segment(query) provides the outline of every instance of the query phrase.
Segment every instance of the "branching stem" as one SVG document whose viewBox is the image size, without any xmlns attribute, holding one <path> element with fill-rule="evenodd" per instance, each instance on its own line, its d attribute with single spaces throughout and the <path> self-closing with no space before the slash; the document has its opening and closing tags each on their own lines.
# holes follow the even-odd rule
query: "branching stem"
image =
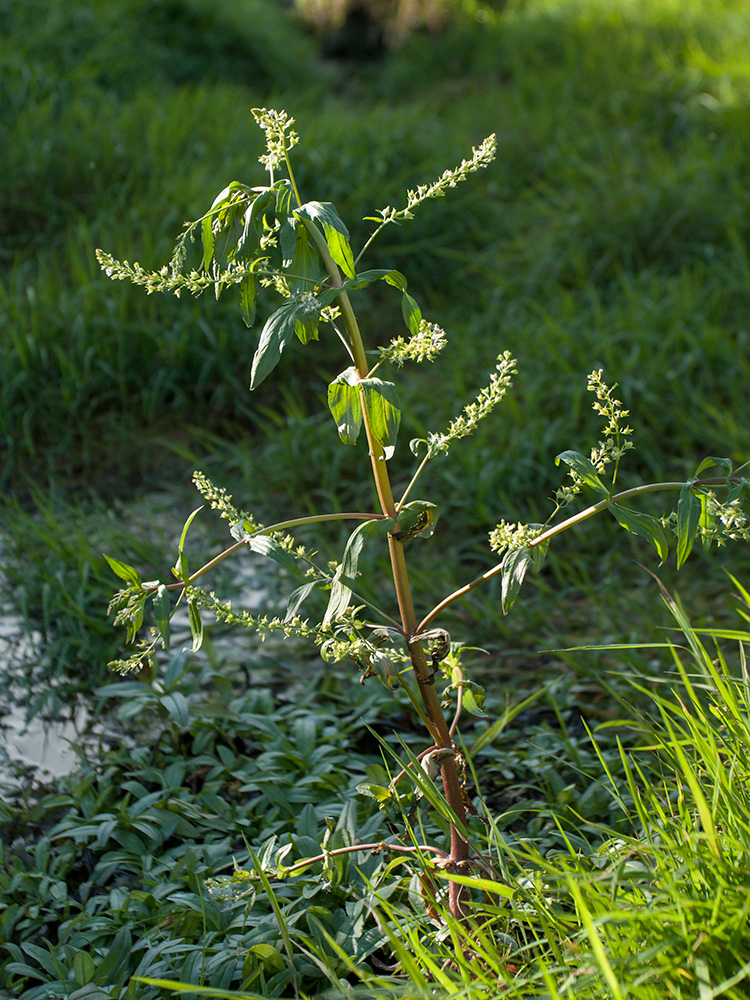
<svg viewBox="0 0 750 1000">
<path fill-rule="evenodd" d="M 669 490 L 680 490 L 687 483 L 682 482 L 663 482 L 638 486 L 606 498 L 544 531 L 528 543 L 529 549 L 540 545 L 568 529 L 590 518 L 614 504 L 648 493 Z M 418 635 L 425 631 L 435 618 L 454 602 L 502 572 L 503 566 L 501 562 L 445 598 L 429 612 L 427 616 L 419 623 L 414 635 Z M 740 477 L 733 476 L 689 481 L 691 485 L 696 487 L 721 485 L 731 482 L 738 482 Z"/>
</svg>

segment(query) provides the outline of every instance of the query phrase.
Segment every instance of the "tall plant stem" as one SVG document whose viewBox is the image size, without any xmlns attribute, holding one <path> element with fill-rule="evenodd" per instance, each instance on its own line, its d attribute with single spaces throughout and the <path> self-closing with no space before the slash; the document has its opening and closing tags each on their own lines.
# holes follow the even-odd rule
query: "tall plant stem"
<svg viewBox="0 0 750 1000">
<path fill-rule="evenodd" d="M 409 654 L 429 723 L 430 734 L 437 746 L 451 749 L 453 742 L 449 727 L 439 702 L 432 674 L 421 642 L 408 643 Z M 468 847 L 465 806 L 455 758 L 451 756 L 443 762 L 442 777 L 446 800 L 461 822 L 461 828 L 451 823 L 451 860 L 461 871 L 468 860 Z M 407 569 L 403 543 L 389 533 L 388 542 L 392 572 L 403 630 L 407 640 L 416 633 L 417 621 Z M 364 422 L 373 476 L 381 508 L 385 516 L 398 520 L 383 447 L 373 436 L 367 411 L 363 405 Z M 360 378 L 367 377 L 369 369 L 365 350 L 357 320 L 347 293 L 342 291 L 337 300 L 351 348 L 351 355 Z M 337 264 L 330 255 L 326 241 L 316 225 L 305 218 L 304 224 L 323 261 L 332 284 L 339 288 L 343 283 Z M 458 917 L 462 916 L 461 887 L 451 882 L 449 899 L 451 912 Z"/>
</svg>

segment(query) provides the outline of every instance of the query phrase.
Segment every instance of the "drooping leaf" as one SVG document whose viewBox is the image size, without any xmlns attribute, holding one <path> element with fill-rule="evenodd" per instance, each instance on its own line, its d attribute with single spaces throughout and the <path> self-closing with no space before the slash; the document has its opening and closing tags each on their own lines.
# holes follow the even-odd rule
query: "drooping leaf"
<svg viewBox="0 0 750 1000">
<path fill-rule="evenodd" d="M 407 327 L 414 336 L 418 333 L 422 315 L 420 308 L 412 296 L 404 292 L 402 298 L 402 314 Z"/>
<path fill-rule="evenodd" d="M 284 260 L 284 268 L 289 271 L 287 279 L 290 290 L 293 294 L 310 292 L 323 281 L 324 273 L 322 262 L 319 255 L 311 244 L 307 230 L 300 223 L 296 230 L 293 252 L 290 260 Z"/>
<path fill-rule="evenodd" d="M 703 459 L 698 466 L 694 474 L 696 479 L 704 471 L 709 468 L 717 467 L 721 469 L 727 477 L 731 475 L 732 471 L 732 463 L 731 459 L 710 456 Z"/>
<path fill-rule="evenodd" d="M 341 563 L 334 574 L 329 601 L 323 621 L 324 627 L 344 614 L 349 605 L 358 570 L 359 560 L 365 541 L 376 534 L 385 534 L 395 523 L 391 518 L 380 518 L 363 522 L 352 533 L 347 542 Z"/>
<path fill-rule="evenodd" d="M 359 377 L 354 367 L 349 367 L 336 378 L 328 387 L 328 404 L 342 442 L 349 445 L 355 445 L 361 429 L 363 418 L 362 391 L 359 387 Z"/>
<path fill-rule="evenodd" d="M 275 200 L 275 194 L 272 189 L 267 189 L 257 194 L 245 210 L 242 235 L 238 247 L 242 259 L 251 259 L 257 255 L 260 250 L 260 241 L 265 229 L 264 223 L 265 217 Z"/>
<path fill-rule="evenodd" d="M 103 554 L 105 559 L 115 574 L 121 579 L 132 585 L 137 587 L 141 585 L 141 578 L 137 571 L 131 566 L 121 561 L 107 555 Z"/>
<path fill-rule="evenodd" d="M 312 592 L 316 588 L 321 586 L 321 581 L 313 580 L 295 589 L 289 596 L 287 603 L 287 608 L 284 621 L 289 621 L 297 616 L 299 610 L 303 603 Z"/>
<path fill-rule="evenodd" d="M 286 302 L 269 317 L 263 328 L 253 360 L 252 367 L 250 389 L 256 389 L 278 364 L 282 353 L 292 336 L 296 334 L 303 343 L 317 336 L 319 313 L 315 308 L 311 310 L 309 297 L 295 298 Z"/>
<path fill-rule="evenodd" d="M 203 640 L 203 626 L 199 609 L 195 603 L 188 601 L 188 614 L 189 622 L 192 638 L 192 643 L 191 652 L 196 652 L 201 648 Z"/>
<path fill-rule="evenodd" d="M 620 504 L 611 503 L 608 508 L 619 524 L 629 532 L 637 535 L 652 543 L 656 548 L 662 564 L 668 557 L 668 541 L 663 527 L 659 521 L 648 515 L 635 511 Z"/>
<path fill-rule="evenodd" d="M 378 678 L 385 687 L 392 689 L 397 683 L 397 669 L 395 664 L 389 655 L 382 650 L 378 650 L 373 656 L 372 661 L 372 668 Z"/>
<path fill-rule="evenodd" d="M 331 256 L 348 278 L 355 278 L 353 254 L 349 242 L 349 233 L 333 204 L 311 201 L 295 210 L 295 215 L 319 223 L 322 227 Z"/>
<path fill-rule="evenodd" d="M 525 546 L 514 549 L 509 549 L 505 554 L 501 563 L 501 605 L 503 614 L 508 614 L 516 600 L 527 571 L 533 562 L 532 550 Z"/>
<path fill-rule="evenodd" d="M 677 505 L 677 564 L 678 570 L 684 564 L 692 549 L 700 523 L 701 507 L 700 499 L 696 496 L 690 483 L 686 483 L 681 490 Z"/>
<path fill-rule="evenodd" d="M 273 560 L 285 568 L 293 572 L 298 572 L 298 567 L 296 561 L 291 553 L 286 549 L 277 541 L 268 535 L 256 535 L 247 539 L 247 545 L 252 551 L 265 556 Z"/>
<path fill-rule="evenodd" d="M 203 251 L 202 266 L 205 271 L 209 271 L 213 255 L 215 242 L 213 232 L 213 216 L 209 214 L 202 219 L 201 232 Z"/>
<path fill-rule="evenodd" d="M 580 478 L 586 485 L 606 496 L 610 496 L 610 491 L 601 480 L 596 469 L 590 460 L 578 452 L 568 450 L 556 456 L 555 464 L 559 466 L 561 461 L 568 465 Z"/>
<path fill-rule="evenodd" d="M 384 449 L 386 459 L 390 458 L 393 454 L 400 424 L 401 412 L 398 394 L 395 384 L 375 378 L 361 379 L 360 385 L 364 388 L 364 400 L 368 415 L 371 431 L 376 440 L 380 442 Z"/>
<path fill-rule="evenodd" d="M 243 321 L 248 328 L 252 327 L 255 317 L 256 283 L 254 276 L 248 272 L 241 282 L 239 288 L 239 303 L 240 311 Z"/>
<path fill-rule="evenodd" d="M 288 178 L 282 178 L 277 181 L 272 189 L 275 190 L 276 199 L 275 210 L 277 217 L 289 216 L 291 214 L 292 202 L 294 195 L 293 188 L 291 182 Z"/>
<path fill-rule="evenodd" d="M 170 627 L 171 605 L 169 594 L 165 585 L 161 584 L 158 588 L 153 599 L 153 606 L 158 630 L 165 648 L 169 648 L 170 636 Z"/>
</svg>

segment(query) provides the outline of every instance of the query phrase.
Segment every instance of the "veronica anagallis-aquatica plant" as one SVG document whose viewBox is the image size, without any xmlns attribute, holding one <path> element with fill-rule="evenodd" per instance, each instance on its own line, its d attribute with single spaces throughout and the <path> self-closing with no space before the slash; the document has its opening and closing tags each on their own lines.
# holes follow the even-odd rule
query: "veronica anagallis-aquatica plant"
<svg viewBox="0 0 750 1000">
<path fill-rule="evenodd" d="M 207 504 L 227 520 L 234 543 L 198 570 L 190 570 L 184 543 L 196 510 L 183 526 L 172 582 L 143 581 L 133 567 L 107 556 L 111 568 L 127 584 L 112 599 L 110 611 L 134 643 L 149 604 L 155 623 L 134 654 L 111 665 L 121 672 L 143 669 L 158 647 L 170 644 L 170 621 L 179 603 L 186 601 L 195 652 L 203 640 L 202 612 L 255 631 L 262 637 L 274 631 L 315 641 L 328 662 L 350 657 L 361 669 L 363 678 L 375 676 L 390 688 L 403 691 L 426 729 L 429 746 L 411 759 L 404 773 L 432 800 L 437 793 L 432 781 L 442 778 L 444 815 L 450 820 L 450 844 L 444 847 L 397 843 L 360 845 L 342 850 L 414 851 L 431 860 L 436 875 L 447 879 L 450 911 L 461 919 L 475 864 L 487 871 L 471 851 L 464 784 L 465 764 L 455 738 L 462 711 L 481 712 L 483 690 L 463 676 L 460 648 L 436 622 L 444 609 L 493 577 L 501 576 L 502 613 L 510 611 L 528 571 L 539 572 L 552 537 L 601 512 L 609 511 L 623 528 L 652 542 L 663 562 L 675 535 L 678 566 L 686 560 L 697 537 L 708 543 L 750 537 L 747 509 L 748 480 L 733 473 L 729 459 L 705 458 L 689 481 L 654 483 L 614 492 L 620 459 L 632 446 L 626 412 L 599 370 L 591 373 L 588 387 L 605 425 L 601 441 L 586 455 L 566 450 L 555 459 L 567 466 L 569 478 L 556 494 L 547 523 L 509 524 L 502 520 L 490 533 L 490 545 L 501 560 L 423 614 L 416 610 L 407 572 L 406 545 L 433 535 L 439 507 L 413 495 L 425 466 L 475 430 L 509 390 L 516 363 L 508 352 L 500 354 L 488 383 L 444 430 L 410 442 L 416 470 L 401 496 L 394 498 L 388 464 L 397 443 L 401 410 L 396 384 L 380 375 L 410 362 L 434 361 L 446 342 L 444 330 L 424 318 L 403 274 L 393 269 L 362 269 L 362 258 L 385 227 L 409 221 L 424 200 L 441 197 L 494 160 L 497 140 L 489 135 L 459 166 L 408 193 L 403 209 L 385 208 L 371 218 L 372 233 L 355 257 L 347 228 L 332 203 L 301 200 L 290 156 L 299 139 L 285 112 L 257 108 L 252 113 L 267 142 L 260 160 L 269 178 L 255 187 L 233 180 L 215 199 L 206 214 L 183 229 L 170 263 L 153 272 L 98 250 L 99 263 L 110 277 L 143 285 L 147 291 L 199 294 L 211 287 L 217 296 L 234 287 L 245 325 L 253 327 L 258 294 L 277 295 L 281 302 L 262 327 L 252 361 L 250 388 L 254 389 L 273 372 L 285 348 L 295 340 L 307 346 L 325 332 L 339 339 L 347 365 L 328 386 L 328 406 L 344 446 L 365 441 L 380 510 L 314 514 L 265 526 L 232 504 L 229 494 L 196 471 L 193 481 Z M 301 581 L 289 596 L 285 617 L 256 616 L 232 606 L 198 584 L 222 560 L 248 548 L 273 560 Z M 351 300 L 356 291 L 381 280 L 399 293 L 407 334 L 368 353 Z M 378 608 L 356 592 L 360 555 L 365 545 L 387 545 L 397 608 Z M 336 520 L 357 521 L 338 563 L 323 566 L 288 533 L 296 527 Z M 656 519 L 631 507 L 631 500 L 653 491 L 677 491 L 676 511 Z M 302 617 L 304 601 L 321 590 L 329 595 L 325 612 L 318 622 Z M 596 502 L 567 517 L 560 514 L 586 490 L 598 496 Z M 291 874 L 309 867 L 315 858 L 284 867 L 282 855 L 275 859 L 276 874 Z M 197 267 L 188 269 L 189 246 L 199 238 L 203 253 Z M 392 787 L 359 786 L 382 803 L 393 794 Z M 719 475 L 699 478 L 709 468 Z M 439 695 L 436 679 L 446 686 Z"/>
</svg>

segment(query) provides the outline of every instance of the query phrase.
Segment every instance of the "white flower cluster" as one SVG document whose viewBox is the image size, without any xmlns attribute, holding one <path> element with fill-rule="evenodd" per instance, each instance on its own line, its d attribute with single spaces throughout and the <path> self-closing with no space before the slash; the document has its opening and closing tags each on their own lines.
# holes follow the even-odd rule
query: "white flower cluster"
<svg viewBox="0 0 750 1000">
<path fill-rule="evenodd" d="M 526 525 L 520 522 L 516 523 L 510 523 L 503 520 L 489 534 L 490 547 L 500 555 L 507 550 L 514 550 L 526 546 L 542 533 L 544 527 L 537 525 Z"/>
<path fill-rule="evenodd" d="M 439 325 L 421 319 L 418 332 L 408 339 L 400 337 L 396 338 L 386 347 L 379 348 L 380 358 L 400 367 L 407 361 L 421 362 L 434 360 L 447 343 L 447 339 L 444 331 Z"/>
<path fill-rule="evenodd" d="M 143 286 L 148 294 L 171 291 L 178 297 L 184 289 L 194 295 L 199 295 L 208 287 L 215 287 L 217 280 L 226 285 L 240 283 L 253 269 L 252 263 L 231 262 L 220 275 L 193 270 L 186 274 L 182 273 L 173 266 L 165 265 L 157 271 L 148 271 L 136 262 L 132 264 L 127 261 L 118 261 L 109 254 L 101 250 L 96 250 L 96 257 L 104 273 L 114 280 L 128 280 L 137 285 Z"/>
<path fill-rule="evenodd" d="M 459 416 L 452 421 L 447 431 L 440 434 L 430 434 L 427 440 L 429 456 L 447 452 L 451 443 L 474 432 L 479 424 L 494 408 L 502 399 L 512 384 L 512 377 L 516 372 L 516 361 L 507 351 L 497 357 L 496 372 L 491 375 L 489 384 L 481 389 L 474 402 L 467 405 Z"/>
<path fill-rule="evenodd" d="M 701 535 L 707 543 L 715 543 L 719 546 L 723 545 L 729 540 L 739 540 L 750 541 L 750 524 L 739 497 L 723 503 L 710 491 L 707 496 L 706 508 L 707 518 L 707 523 L 701 526 Z"/>
<path fill-rule="evenodd" d="M 285 111 L 277 111 L 273 109 L 259 108 L 253 108 L 252 113 L 258 126 L 265 132 L 267 154 L 260 156 L 258 161 L 271 173 L 284 161 L 289 150 L 299 142 L 299 135 L 291 129 L 295 119 L 287 115 Z"/>
<path fill-rule="evenodd" d="M 587 380 L 587 390 L 595 393 L 596 397 L 592 405 L 593 410 L 605 419 L 604 439 L 599 441 L 590 451 L 590 461 L 598 473 L 603 473 L 610 464 L 614 463 L 612 482 L 616 480 L 618 464 L 623 455 L 634 447 L 629 437 L 633 432 L 631 427 L 623 422 L 630 412 L 622 407 L 622 402 L 613 396 L 616 384 L 609 388 L 603 380 L 603 369 L 591 371 Z M 573 484 L 562 485 L 555 493 L 555 501 L 562 507 L 571 502 L 581 491 L 582 481 L 572 468 L 569 474 Z"/>
<path fill-rule="evenodd" d="M 414 190 L 408 190 L 407 195 L 407 205 L 406 212 L 410 213 L 412 209 L 425 200 L 435 197 L 443 197 L 448 189 L 454 187 L 469 176 L 473 172 L 489 165 L 495 158 L 497 146 L 496 137 L 494 133 L 483 140 L 479 147 L 472 147 L 472 158 L 464 159 L 458 167 L 445 170 L 439 178 L 430 184 L 420 185 Z"/>
</svg>

